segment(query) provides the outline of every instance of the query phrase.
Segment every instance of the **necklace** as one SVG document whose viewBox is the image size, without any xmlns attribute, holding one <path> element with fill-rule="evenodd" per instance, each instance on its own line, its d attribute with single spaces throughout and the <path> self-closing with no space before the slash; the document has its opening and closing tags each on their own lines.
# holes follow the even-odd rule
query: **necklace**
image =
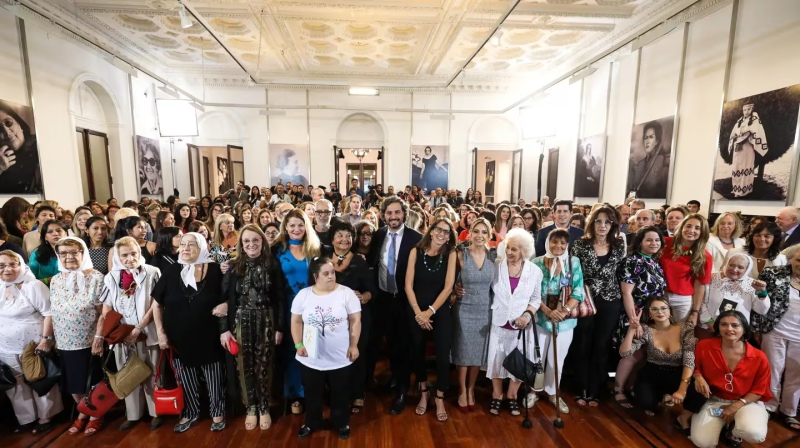
<svg viewBox="0 0 800 448">
<path fill-rule="evenodd" d="M 693 254 L 693 250 L 691 248 L 687 250 L 682 248 L 677 253 L 681 256 L 691 255 Z"/>
<path fill-rule="evenodd" d="M 513 277 L 516 278 L 520 276 L 522 268 L 522 264 L 520 264 L 520 265 L 516 270 L 516 274 L 514 275 L 511 274 L 511 270 L 509 269 L 509 273 L 509 277 Z M 509 264 L 509 268 L 512 267 Z"/>
<path fill-rule="evenodd" d="M 428 266 L 427 259 L 428 257 L 427 253 L 423 252 L 423 263 L 426 269 L 430 272 L 435 272 L 439 271 L 441 267 L 443 262 L 443 258 L 440 253 L 439 255 L 434 256 L 430 256 L 432 258 L 437 258 L 437 262 L 435 264 L 435 269 L 432 269 L 432 268 Z"/>
<path fill-rule="evenodd" d="M 347 257 L 350 252 L 349 251 L 344 254 L 345 255 L 341 255 L 337 254 L 334 250 L 334 255 L 335 255 L 338 261 L 337 265 L 341 266 L 344 261 Z"/>
<path fill-rule="evenodd" d="M 201 270 L 201 274 L 202 280 L 197 282 L 197 288 L 195 292 L 191 292 L 187 290 L 186 286 L 183 281 L 179 281 L 179 284 L 182 289 L 184 293 L 185 298 L 187 298 L 190 302 L 195 297 L 200 294 L 206 284 L 207 277 L 205 275 L 206 267 L 205 263 Z"/>
<path fill-rule="evenodd" d="M 734 243 L 733 239 L 731 239 L 727 241 L 725 241 L 722 237 L 718 237 L 721 242 L 725 245 L 733 245 Z"/>
</svg>

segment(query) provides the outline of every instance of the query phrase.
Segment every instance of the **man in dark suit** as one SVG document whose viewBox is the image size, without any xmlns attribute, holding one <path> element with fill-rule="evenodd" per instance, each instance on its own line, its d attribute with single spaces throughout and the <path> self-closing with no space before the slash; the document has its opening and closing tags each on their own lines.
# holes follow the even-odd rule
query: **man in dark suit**
<svg viewBox="0 0 800 448">
<path fill-rule="evenodd" d="M 390 355 L 390 365 L 392 373 L 392 381 L 396 383 L 396 397 L 390 413 L 396 416 L 404 411 L 410 380 L 410 348 L 409 344 L 410 332 L 410 309 L 404 288 L 409 255 L 412 248 L 422 239 L 422 235 L 404 224 L 408 214 L 408 205 L 397 197 L 389 197 L 381 204 L 381 214 L 386 225 L 374 233 L 368 256 L 368 263 L 374 267 L 378 291 L 373 308 L 376 315 L 371 349 L 372 355 L 368 367 L 368 372 L 373 373 L 381 337 L 385 334 Z"/>
<path fill-rule="evenodd" d="M 786 207 L 779 212 L 776 218 L 776 224 L 781 228 L 783 240 L 779 249 L 783 250 L 793 245 L 800 243 L 800 231 L 798 231 L 798 227 L 800 215 L 800 211 L 794 207 Z"/>
<path fill-rule="evenodd" d="M 554 224 L 542 229 L 537 233 L 535 249 L 536 256 L 543 256 L 546 252 L 545 244 L 548 234 L 557 228 L 568 230 L 570 234 L 570 244 L 584 235 L 584 230 L 570 226 L 569 221 L 572 214 L 572 209 L 573 205 L 571 201 L 565 200 L 560 200 L 555 203 L 554 210 Z"/>
</svg>

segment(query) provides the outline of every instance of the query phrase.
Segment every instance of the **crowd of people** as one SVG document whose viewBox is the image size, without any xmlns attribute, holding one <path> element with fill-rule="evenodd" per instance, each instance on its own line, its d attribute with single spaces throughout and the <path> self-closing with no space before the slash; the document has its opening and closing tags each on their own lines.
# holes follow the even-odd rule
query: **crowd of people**
<svg viewBox="0 0 800 448">
<path fill-rule="evenodd" d="M 43 432 L 53 428 L 53 417 L 65 408 L 62 396 L 79 404 L 102 375 L 98 356 L 109 353 L 121 370 L 134 353 L 153 373 L 124 399 L 126 418 L 120 430 L 129 429 L 148 416 L 151 430 L 164 424 L 154 402 L 155 375 L 164 352 L 182 385 L 184 404 L 173 430 L 181 434 L 198 423 L 207 401 L 211 432 L 224 430 L 230 410 L 243 409 L 245 430 L 271 428 L 270 409 L 282 399 L 292 413 L 305 415 L 299 438 L 322 429 L 327 384 L 332 426 L 342 440 L 350 436 L 350 416 L 362 412 L 381 355 L 388 352 L 393 415 L 404 413 L 412 387 L 418 391 L 415 414 L 426 415 L 432 401 L 436 420 L 446 423 L 451 405 L 445 399 L 455 364 L 459 411 L 469 412 L 482 405 L 492 414 L 520 415 L 522 406 L 532 407 L 542 394 L 563 414 L 573 406 L 595 408 L 608 392 L 619 406 L 652 415 L 676 404 L 682 407 L 675 424 L 698 447 L 765 441 L 771 414 L 793 430 L 800 430 L 800 248 L 799 209 L 783 208 L 774 219 L 723 213 L 710 226 L 697 201 L 652 209 L 633 197 L 620 204 L 577 205 L 568 200 L 484 203 L 480 192 L 436 189 L 428 194 L 415 186 L 361 189 L 356 179 L 344 195 L 334 183 L 318 187 L 288 184 L 261 188 L 238 183 L 237 188 L 217 197 L 156 199 L 92 201 L 70 212 L 51 199 L 31 204 L 19 197 L 9 198 L 0 211 L 0 361 L 17 379 L 6 391 L 21 429 Z M 32 391 L 23 374 L 22 353 L 32 343 L 40 354 L 58 353 L 61 381 L 43 394 Z M 540 388 L 521 389 L 521 381 L 506 369 L 505 359 L 520 348 L 544 369 Z M 78 413 L 67 433 L 91 435 L 103 429 L 104 418 Z M 132 328 L 121 342 L 109 345 L 104 324 L 114 314 Z M 482 371 L 491 384 L 491 401 L 478 404 L 475 389 Z M 559 394 L 560 377 L 567 370 L 575 403 Z M 612 390 L 608 372 L 615 372 Z"/>
</svg>

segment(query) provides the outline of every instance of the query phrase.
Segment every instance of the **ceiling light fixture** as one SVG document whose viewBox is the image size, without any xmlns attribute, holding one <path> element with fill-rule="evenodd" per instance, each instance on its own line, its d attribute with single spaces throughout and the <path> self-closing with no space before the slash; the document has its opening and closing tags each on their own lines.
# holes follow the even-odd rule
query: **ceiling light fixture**
<svg viewBox="0 0 800 448">
<path fill-rule="evenodd" d="M 501 39 L 503 35 L 503 31 L 498 29 L 492 37 L 491 39 L 491 43 L 495 46 L 500 46 L 501 44 Z"/>
<path fill-rule="evenodd" d="M 349 95 L 356 95 L 375 96 L 379 95 L 379 91 L 375 88 L 363 87 L 349 87 Z"/>
<path fill-rule="evenodd" d="M 181 28 L 186 29 L 192 27 L 193 23 L 189 17 L 187 10 L 184 4 L 181 1 L 180 4 L 179 14 L 181 21 Z"/>
<path fill-rule="evenodd" d="M 369 154 L 370 149 L 350 149 L 351 153 L 361 162 L 364 157 Z"/>
<path fill-rule="evenodd" d="M 175 98 L 180 98 L 180 94 L 175 90 L 170 89 L 170 87 L 165 84 L 165 85 L 159 87 L 159 91 L 160 90 L 164 93 Z"/>
</svg>

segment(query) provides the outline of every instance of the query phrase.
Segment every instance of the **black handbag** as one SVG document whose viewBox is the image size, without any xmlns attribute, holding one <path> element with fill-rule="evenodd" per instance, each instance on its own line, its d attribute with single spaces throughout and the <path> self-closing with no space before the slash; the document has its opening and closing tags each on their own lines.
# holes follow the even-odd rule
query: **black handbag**
<svg viewBox="0 0 800 448">
<path fill-rule="evenodd" d="M 527 346 L 525 332 L 522 328 L 519 331 L 517 340 L 522 339 L 523 351 L 516 347 L 505 359 L 502 365 L 509 373 L 519 380 L 525 383 L 529 386 L 533 386 L 536 380 L 537 374 L 543 374 L 544 370 L 540 357 L 538 340 L 538 336 L 534 327 L 533 329 L 537 362 L 534 362 L 527 358 Z M 528 310 L 524 311 L 531 316 L 530 326 L 535 325 L 533 314 Z"/>
<path fill-rule="evenodd" d="M 13 389 L 17 385 L 17 381 L 13 371 L 10 366 L 0 361 L 0 391 L 5 391 Z"/>
<path fill-rule="evenodd" d="M 37 355 L 42 358 L 45 368 L 46 373 L 44 378 L 29 383 L 29 386 L 40 396 L 46 395 L 54 386 L 60 382 L 62 372 L 61 369 L 58 354 L 54 349 L 49 352 L 37 351 Z"/>
</svg>

